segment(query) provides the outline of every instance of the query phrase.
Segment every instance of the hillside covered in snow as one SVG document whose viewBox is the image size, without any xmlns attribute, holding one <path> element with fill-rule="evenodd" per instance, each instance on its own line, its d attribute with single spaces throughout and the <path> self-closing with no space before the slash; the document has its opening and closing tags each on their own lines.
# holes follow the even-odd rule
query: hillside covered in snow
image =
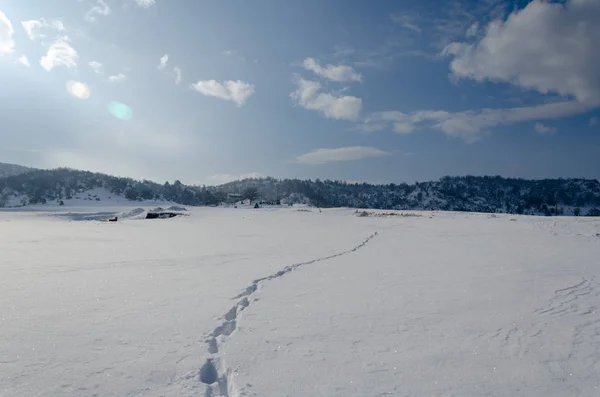
<svg viewBox="0 0 600 397">
<path fill-rule="evenodd" d="M 253 179 L 233 182 L 217 187 L 221 193 L 240 193 L 251 187 L 257 189 L 262 197 L 270 201 L 284 199 L 290 202 L 306 202 L 319 207 L 342 207 L 403 210 L 436 210 L 547 215 L 553 215 L 557 208 L 559 215 L 581 215 L 600 216 L 600 184 L 597 180 L 581 179 L 558 179 L 530 180 L 483 176 L 447 177 L 435 181 L 410 184 L 397 184 L 377 185 L 364 183 L 360 184 L 326 180 L 278 180 L 273 178 Z"/>
<path fill-rule="evenodd" d="M 14 164 L 2 163 L 0 161 L 0 178 L 12 176 L 22 174 L 29 171 L 33 170 L 34 169 Z"/>
<path fill-rule="evenodd" d="M 189 186 L 178 181 L 161 184 L 147 180 L 139 181 L 133 179 L 70 169 L 38 170 L 31 169 L 15 175 L 0 177 L 0 207 L 8 207 L 52 203 L 59 205 L 74 198 L 104 202 L 110 200 L 169 202 L 195 206 L 213 206 L 250 197 L 247 192 L 252 191 L 256 201 L 272 204 L 287 204 L 302 203 L 324 208 L 337 207 L 407 210 L 435 210 L 547 215 L 600 216 L 600 184 L 597 180 L 581 179 L 560 179 L 528 180 L 486 176 L 444 177 L 439 180 L 412 184 L 392 184 L 382 185 L 349 183 L 334 181 L 263 178 L 238 181 L 214 187 Z M 98 190 L 106 193 L 97 194 Z"/>
</svg>

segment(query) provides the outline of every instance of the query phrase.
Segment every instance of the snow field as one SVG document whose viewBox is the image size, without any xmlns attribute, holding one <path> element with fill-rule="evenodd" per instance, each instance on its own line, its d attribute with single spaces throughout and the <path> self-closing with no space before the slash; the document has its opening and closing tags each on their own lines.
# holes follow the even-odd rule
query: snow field
<svg viewBox="0 0 600 397">
<path fill-rule="evenodd" d="M 191 216 L 164 220 L 126 220 L 118 223 L 70 222 L 54 214 L 0 211 L 0 383 L 0 395 L 79 396 L 357 396 L 596 396 L 600 386 L 600 275 L 600 224 L 596 219 L 555 218 L 459 213 L 424 212 L 422 217 L 357 217 L 352 210 L 340 209 L 306 212 L 295 209 L 190 209 Z"/>
</svg>

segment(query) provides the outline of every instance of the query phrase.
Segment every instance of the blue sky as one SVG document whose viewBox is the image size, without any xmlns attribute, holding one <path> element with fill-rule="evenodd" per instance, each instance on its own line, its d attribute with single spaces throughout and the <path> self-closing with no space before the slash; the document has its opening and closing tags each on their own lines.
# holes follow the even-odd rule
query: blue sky
<svg viewBox="0 0 600 397">
<path fill-rule="evenodd" d="M 551 177 L 600 177 L 600 3 L 596 0 L 572 0 L 556 2 L 454 1 L 262 0 L 258 1 L 88 0 L 17 0 L 0 2 L 0 161 L 45 168 L 63 166 L 160 181 L 179 179 L 186 183 L 215 184 L 246 176 L 296 177 L 378 182 L 406 182 L 435 179 L 445 175 L 497 175 L 532 178 Z"/>
</svg>

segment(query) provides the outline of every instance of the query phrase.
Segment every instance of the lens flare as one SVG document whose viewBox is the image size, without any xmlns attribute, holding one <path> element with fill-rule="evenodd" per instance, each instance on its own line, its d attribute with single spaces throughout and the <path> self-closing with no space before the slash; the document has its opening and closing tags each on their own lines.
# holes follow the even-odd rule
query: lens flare
<svg viewBox="0 0 600 397">
<path fill-rule="evenodd" d="M 67 91 L 73 96 L 79 99 L 88 99 L 91 95 L 89 87 L 85 83 L 74 81 L 68 81 L 66 85 Z"/>
<path fill-rule="evenodd" d="M 128 106 L 123 103 L 119 102 L 111 102 L 108 106 L 109 112 L 115 117 L 122 120 L 131 120 L 133 116 L 132 109 Z"/>
</svg>

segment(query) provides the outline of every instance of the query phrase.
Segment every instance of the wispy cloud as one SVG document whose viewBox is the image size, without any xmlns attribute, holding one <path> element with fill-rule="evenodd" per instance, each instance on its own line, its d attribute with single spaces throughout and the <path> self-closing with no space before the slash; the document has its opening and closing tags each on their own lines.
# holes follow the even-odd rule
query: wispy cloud
<svg viewBox="0 0 600 397">
<path fill-rule="evenodd" d="M 178 66 L 174 66 L 171 70 L 166 70 L 170 59 L 168 54 L 161 57 L 159 63 L 158 70 L 163 71 L 164 74 L 173 78 L 176 85 L 181 84 L 182 78 L 182 70 Z"/>
<path fill-rule="evenodd" d="M 324 93 L 320 92 L 322 87 L 320 83 L 295 76 L 295 82 L 298 88 L 289 95 L 296 103 L 306 109 L 315 110 L 320 112 L 326 117 L 333 119 L 346 120 L 355 121 L 359 119 L 362 106 L 362 99 L 352 96 L 336 96 L 329 93 Z"/>
<path fill-rule="evenodd" d="M 392 14 L 391 17 L 392 21 L 403 28 L 410 30 L 414 32 L 421 33 L 422 29 L 417 25 L 416 21 L 416 17 L 412 15 L 402 14 Z"/>
<path fill-rule="evenodd" d="M 374 113 L 364 119 L 362 123 L 357 126 L 357 129 L 364 132 L 373 132 L 382 130 L 391 127 L 393 131 L 402 134 L 407 134 L 413 132 L 416 127 L 416 122 L 415 118 L 399 111 L 383 111 Z"/>
<path fill-rule="evenodd" d="M 354 60 L 352 64 L 358 67 L 365 68 L 386 69 L 400 59 L 408 57 L 420 57 L 432 59 L 438 56 L 435 53 L 424 51 L 422 47 L 417 47 L 414 40 L 405 36 L 387 40 L 385 43 L 378 48 L 370 50 L 356 51 L 353 55 Z"/>
<path fill-rule="evenodd" d="M 15 45 L 13 37 L 14 31 L 12 23 L 8 17 L 0 10 L 0 56 L 5 55 L 11 54 L 13 52 Z"/>
<path fill-rule="evenodd" d="M 476 33 L 475 29 L 479 30 L 479 25 L 486 24 L 489 22 L 504 18 L 509 3 L 504 0 L 483 0 L 475 2 L 467 0 L 454 0 L 446 2 L 441 9 L 441 15 L 431 19 L 426 22 L 427 31 L 431 33 L 433 43 L 438 49 L 442 49 L 451 42 L 467 37 L 474 37 L 470 34 Z"/>
<path fill-rule="evenodd" d="M 335 82 L 362 82 L 362 75 L 356 72 L 352 67 L 345 65 L 336 65 L 328 64 L 323 67 L 313 58 L 306 58 L 303 63 L 303 67 L 307 70 L 311 71 L 320 76 Z"/>
<path fill-rule="evenodd" d="M 174 67 L 173 70 L 173 72 L 175 76 L 175 84 L 180 84 L 182 80 L 182 72 L 180 68 L 178 67 Z"/>
<path fill-rule="evenodd" d="M 391 153 L 372 147 L 360 146 L 353 146 L 330 149 L 322 148 L 313 150 L 297 157 L 296 160 L 299 164 L 315 165 L 337 162 L 342 162 L 359 160 L 369 158 L 380 157 L 390 155 Z"/>
<path fill-rule="evenodd" d="M 89 10 L 86 14 L 84 18 L 89 22 L 93 22 L 97 20 L 97 16 L 107 16 L 111 14 L 111 10 L 107 3 L 103 0 L 96 0 L 96 5 Z"/>
<path fill-rule="evenodd" d="M 336 45 L 334 49 L 333 57 L 338 58 L 343 58 L 352 55 L 356 52 L 356 49 L 352 47 Z"/>
<path fill-rule="evenodd" d="M 238 60 L 245 63 L 252 63 L 256 64 L 259 62 L 257 58 L 252 58 L 235 49 L 231 49 L 222 51 L 221 50 L 221 54 Z"/>
<path fill-rule="evenodd" d="M 88 64 L 90 67 L 94 72 L 94 73 L 102 75 L 103 73 L 104 75 L 104 69 L 103 65 L 99 62 L 95 61 L 92 61 Z"/>
<path fill-rule="evenodd" d="M 79 57 L 77 52 L 69 43 L 69 38 L 65 36 L 56 40 L 48 49 L 46 55 L 40 59 L 40 64 L 45 70 L 49 71 L 58 66 L 64 66 L 68 68 L 76 68 Z"/>
<path fill-rule="evenodd" d="M 45 151 L 40 149 L 21 148 L 8 148 L 6 149 L 0 149 L 1 150 L 2 150 L 14 152 L 36 153 L 40 153 Z"/>
<path fill-rule="evenodd" d="M 591 127 L 597 126 L 599 124 L 599 120 L 598 117 L 591 117 L 588 123 L 588 126 Z"/>
<path fill-rule="evenodd" d="M 30 67 L 31 66 L 30 62 L 26 56 L 25 55 L 21 55 L 18 59 L 18 62 L 22 65 L 26 67 Z"/>
<path fill-rule="evenodd" d="M 168 64 L 169 56 L 170 55 L 166 54 L 165 55 L 161 57 L 159 63 L 158 70 L 164 70 Z"/>
<path fill-rule="evenodd" d="M 152 6 L 156 3 L 156 0 L 133 0 L 135 4 L 139 7 L 146 8 L 148 8 Z"/>
<path fill-rule="evenodd" d="M 548 126 L 540 122 L 537 122 L 534 126 L 534 131 L 541 135 L 549 135 L 553 134 L 558 130 L 554 127 Z"/>
<path fill-rule="evenodd" d="M 438 130 L 450 136 L 461 138 L 468 142 L 473 142 L 490 132 L 492 128 L 500 126 L 526 122 L 557 119 L 585 113 L 590 110 L 590 107 L 574 101 L 541 104 L 537 106 L 500 109 L 485 109 L 456 112 L 424 110 L 408 113 L 396 111 L 377 112 L 370 115 L 357 125 L 357 129 L 370 132 L 386 129 L 391 129 L 398 133 L 406 134 L 418 129 L 428 128 Z"/>
<path fill-rule="evenodd" d="M 22 21 L 21 24 L 26 33 L 30 40 L 34 41 L 42 39 L 47 37 L 48 30 L 55 30 L 60 32 L 66 30 L 64 25 L 61 21 L 57 20 L 46 20 L 42 18 L 38 20 L 32 20 Z"/>
<path fill-rule="evenodd" d="M 477 34 L 479 30 L 479 22 L 475 22 L 467 29 L 466 33 L 466 37 L 475 37 Z"/>
<path fill-rule="evenodd" d="M 191 86 L 191 88 L 204 95 L 234 102 L 239 106 L 243 106 L 248 98 L 254 94 L 255 90 L 255 86 L 241 81 L 242 80 L 234 81 L 229 80 L 221 83 L 215 80 L 206 80 L 204 81 L 199 81 Z"/>
<path fill-rule="evenodd" d="M 125 81 L 127 78 L 127 76 L 123 73 L 119 73 L 116 75 L 112 75 L 107 78 L 108 81 L 112 83 L 116 83 Z"/>
</svg>

